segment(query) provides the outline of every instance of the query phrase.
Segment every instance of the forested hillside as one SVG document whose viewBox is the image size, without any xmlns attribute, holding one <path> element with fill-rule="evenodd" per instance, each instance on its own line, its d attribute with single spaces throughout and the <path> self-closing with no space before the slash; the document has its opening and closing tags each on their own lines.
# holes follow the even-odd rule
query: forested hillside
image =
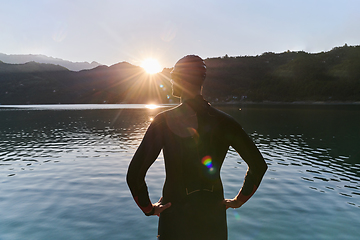
<svg viewBox="0 0 360 240">
<path fill-rule="evenodd" d="M 296 101 L 360 101 L 360 46 L 351 47 L 346 46 L 335 48 L 328 52 L 324 52 L 313 54 L 303 52 L 265 53 L 260 56 L 252 57 L 227 57 L 208 59 L 206 61 L 208 68 L 208 77 L 204 89 L 204 94 L 211 98 L 216 98 L 220 101 L 238 100 L 241 99 L 249 101 L 279 101 L 283 102 Z"/>
<path fill-rule="evenodd" d="M 214 103 L 248 101 L 256 102 L 269 101 L 285 102 L 304 101 L 324 101 L 349 102 L 360 101 L 360 46 L 345 46 L 337 47 L 328 52 L 312 54 L 304 52 L 265 53 L 259 56 L 222 57 L 206 59 L 207 69 L 207 77 L 203 91 L 205 98 Z M 169 81 L 170 69 L 164 69 L 162 73 L 151 75 L 147 74 L 143 69 L 125 62 L 119 63 L 109 67 L 105 66 L 100 66 L 93 69 L 75 72 L 56 65 L 31 62 L 24 64 L 7 64 L 0 61 L 0 104 L 40 104 L 73 103 L 165 103 L 177 101 L 171 97 L 171 85 Z"/>
</svg>

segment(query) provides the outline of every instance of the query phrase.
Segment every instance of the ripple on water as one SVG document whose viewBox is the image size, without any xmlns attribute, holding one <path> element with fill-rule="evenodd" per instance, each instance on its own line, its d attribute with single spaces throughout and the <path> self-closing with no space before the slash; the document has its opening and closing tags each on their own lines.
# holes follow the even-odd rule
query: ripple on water
<svg viewBox="0 0 360 240">
<path fill-rule="evenodd" d="M 309 189 L 323 193 L 329 194 L 334 191 L 339 195 L 343 197 L 354 198 L 354 189 L 358 189 L 357 185 L 360 185 L 359 170 L 358 164 L 352 164 L 345 161 L 350 157 L 341 155 L 333 157 L 330 153 L 332 149 L 328 148 L 318 147 L 311 147 L 306 143 L 306 139 L 303 139 L 303 135 L 285 135 L 273 139 L 263 138 L 258 134 L 254 134 L 251 136 L 260 138 L 261 145 L 258 145 L 267 162 L 276 162 L 279 167 L 272 165 L 271 168 L 276 168 L 275 171 L 279 171 L 280 166 L 285 168 L 296 167 L 300 170 L 299 178 L 309 183 Z M 358 201 L 352 201 L 354 206 L 360 206 L 358 195 L 360 194 L 355 194 Z M 325 190 L 331 190 L 331 192 L 329 193 Z"/>
<path fill-rule="evenodd" d="M 149 123 L 148 118 L 149 114 L 139 111 L 122 113 L 119 118 L 119 112 L 75 111 L 41 112 L 37 113 L 31 112 L 24 115 L 18 112 L 8 120 L 0 119 L 0 178 L 1 182 L 0 221 L 8 224 L 1 226 L 0 238 L 5 238 L 5 234 L 11 234 L 12 239 L 49 239 L 92 239 L 150 239 L 156 235 L 157 218 L 145 218 L 134 202 L 125 182 L 126 169 Z M 323 239 L 341 235 L 353 239 L 357 239 L 357 229 L 360 206 L 360 163 L 345 151 L 347 147 L 335 145 L 333 141 L 341 141 L 344 132 L 331 132 L 330 140 L 326 142 L 326 131 L 318 132 L 318 124 L 308 131 L 300 126 L 309 127 L 299 115 L 283 124 L 282 119 L 287 117 L 275 115 L 276 121 L 270 123 L 267 118 L 268 114 L 261 113 L 246 123 L 246 116 L 242 115 L 238 118 L 249 129 L 257 130 L 250 135 L 262 153 L 269 167 L 259 190 L 245 206 L 228 213 L 229 239 L 237 239 L 239 235 L 252 239 Z M 230 148 L 222 171 L 222 175 L 226 196 L 232 197 L 238 192 L 247 167 L 234 149 Z M 147 177 L 150 196 L 154 202 L 161 196 L 161 189 L 164 182 L 164 162 L 162 156 L 151 168 Z M 318 113 L 312 111 L 310 120 Z M 25 117 L 33 120 L 24 122 Z M 358 126 L 358 121 L 354 121 L 354 126 Z"/>
</svg>

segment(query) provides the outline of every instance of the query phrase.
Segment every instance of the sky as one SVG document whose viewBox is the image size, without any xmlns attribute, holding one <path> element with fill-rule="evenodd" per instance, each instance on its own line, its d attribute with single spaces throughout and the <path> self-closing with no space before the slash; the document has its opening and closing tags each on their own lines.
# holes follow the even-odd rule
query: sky
<svg viewBox="0 0 360 240">
<path fill-rule="evenodd" d="M 360 0 L 199 0 L 153 0 L 10 0 L 0 0 L 0 53 L 11 54 L 41 54 L 74 62 L 95 61 L 109 66 L 124 61 L 140 66 L 143 60 L 147 58 L 157 59 L 162 67 L 172 67 L 178 59 L 189 54 L 196 54 L 204 58 L 227 56 L 256 56 L 265 52 L 304 51 L 313 53 L 330 50 L 334 47 L 349 45 L 360 45 Z"/>
</svg>

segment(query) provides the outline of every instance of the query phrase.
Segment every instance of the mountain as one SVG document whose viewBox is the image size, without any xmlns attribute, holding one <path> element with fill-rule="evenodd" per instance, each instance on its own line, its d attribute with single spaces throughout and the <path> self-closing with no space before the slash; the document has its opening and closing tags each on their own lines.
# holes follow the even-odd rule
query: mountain
<svg viewBox="0 0 360 240">
<path fill-rule="evenodd" d="M 37 63 L 33 61 L 22 64 L 8 64 L 1 61 L 0 62 L 0 73 L 30 73 L 39 72 L 60 71 L 69 71 L 67 68 L 57 65 L 41 63 L 42 64 Z"/>
<path fill-rule="evenodd" d="M 101 66 L 88 70 L 83 70 L 78 72 L 72 71 L 58 65 L 46 64 L 31 62 L 23 64 L 9 64 L 0 62 L 0 104 L 26 104 L 89 103 L 169 103 L 171 88 L 168 78 L 169 72 L 165 72 L 152 75 L 147 74 L 141 67 L 135 66 L 125 62 L 116 64 L 109 67 L 105 66 Z"/>
<path fill-rule="evenodd" d="M 203 93 L 206 99 L 213 103 L 236 102 L 246 101 L 257 102 L 269 101 L 284 102 L 306 101 L 345 102 L 351 102 L 360 101 L 360 46 L 346 46 L 333 48 L 331 51 L 318 53 L 294 52 L 273 53 L 268 52 L 258 56 L 246 56 L 230 57 L 226 55 L 222 57 L 205 59 L 207 66 L 207 76 L 204 85 Z M 179 102 L 171 96 L 170 69 L 164 69 L 161 73 L 149 75 L 140 67 L 123 62 L 110 66 L 98 66 L 92 69 L 79 71 L 72 71 L 58 65 L 29 62 L 25 64 L 9 64 L 0 62 L 0 104 L 39 104 L 72 103 L 159 103 Z"/>
<path fill-rule="evenodd" d="M 3 63 L 17 64 L 21 64 L 29 62 L 46 63 L 63 66 L 64 67 L 70 70 L 74 71 L 78 71 L 86 69 L 91 69 L 101 65 L 101 64 L 94 61 L 90 63 L 86 62 L 73 62 L 56 58 L 50 57 L 43 55 L 34 55 L 30 54 L 26 55 L 9 55 L 1 53 L 0 54 L 0 61 L 5 62 Z"/>
</svg>

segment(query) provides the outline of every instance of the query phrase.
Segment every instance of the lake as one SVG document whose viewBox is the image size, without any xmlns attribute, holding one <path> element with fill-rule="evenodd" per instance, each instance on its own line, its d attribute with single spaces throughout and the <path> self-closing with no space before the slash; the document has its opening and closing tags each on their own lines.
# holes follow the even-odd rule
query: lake
<svg viewBox="0 0 360 240">
<path fill-rule="evenodd" d="M 158 217 L 145 217 L 133 200 L 125 180 L 128 165 L 154 115 L 170 106 L 157 107 L 140 105 L 92 105 L 0 106 L 0 240 L 25 239 L 156 239 Z M 252 104 L 246 105 L 216 107 L 231 115 L 239 121 L 261 151 L 269 167 L 261 185 L 251 200 L 238 209 L 227 209 L 229 239 L 358 239 L 360 223 L 360 105 L 291 105 Z M 233 149 L 229 150 L 221 172 L 226 198 L 233 198 L 240 189 L 247 166 Z M 161 153 L 148 172 L 146 179 L 152 201 L 156 202 L 160 197 L 165 175 L 163 157 Z"/>
</svg>

